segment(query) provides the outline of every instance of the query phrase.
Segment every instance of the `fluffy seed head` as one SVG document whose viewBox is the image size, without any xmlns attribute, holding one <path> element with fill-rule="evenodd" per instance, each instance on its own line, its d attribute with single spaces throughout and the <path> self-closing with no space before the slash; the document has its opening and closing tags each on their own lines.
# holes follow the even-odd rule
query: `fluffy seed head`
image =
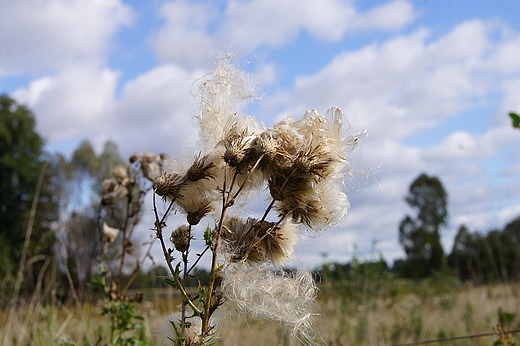
<svg viewBox="0 0 520 346">
<path fill-rule="evenodd" d="M 217 169 L 216 165 L 214 161 L 215 159 L 214 155 L 206 155 L 202 157 L 198 156 L 195 160 L 186 173 L 186 179 L 189 181 L 197 181 L 205 179 L 214 179 L 216 175 L 216 171 Z"/>
<path fill-rule="evenodd" d="M 153 182 L 153 181 L 163 173 L 163 167 L 164 161 L 168 159 L 168 155 L 164 154 L 156 155 L 152 153 L 146 151 L 139 154 L 134 154 L 130 159 L 131 164 L 132 163 L 140 160 L 141 169 L 144 177 Z"/>
<path fill-rule="evenodd" d="M 308 344 L 313 344 L 314 330 L 311 321 L 312 315 L 309 310 L 315 299 L 317 289 L 310 271 L 298 270 L 292 274 L 279 270 L 273 270 L 264 266 L 256 266 L 250 267 L 239 264 L 229 268 L 223 277 L 222 286 L 227 307 L 233 311 L 256 319 L 273 321 L 281 324 L 290 329 L 292 334 Z"/>
<path fill-rule="evenodd" d="M 101 201 L 102 205 L 109 205 L 113 204 L 118 200 L 123 198 L 127 196 L 129 192 L 128 188 L 126 186 L 122 185 L 114 178 L 110 178 L 103 181 L 101 192 L 102 199 Z"/>
<path fill-rule="evenodd" d="M 233 62 L 233 57 L 228 56 L 216 60 L 216 65 L 214 71 L 201 80 L 199 88 L 201 96 L 201 103 L 200 112 L 198 117 L 201 133 L 201 138 L 204 142 L 204 146 L 211 151 L 219 143 L 226 138 L 230 130 L 238 120 L 238 115 L 245 104 L 245 101 L 250 100 L 254 95 L 254 87 L 247 77 Z"/>
<path fill-rule="evenodd" d="M 112 227 L 108 226 L 106 222 L 104 222 L 102 226 L 102 240 L 103 242 L 108 243 L 112 242 L 116 239 L 119 234 L 119 229 Z"/>
<path fill-rule="evenodd" d="M 166 198 L 171 200 L 176 199 L 179 195 L 180 188 L 184 184 L 184 180 L 182 176 L 176 173 L 166 173 L 156 178 L 153 183 L 153 188 L 156 194 L 166 199 Z"/>
<path fill-rule="evenodd" d="M 287 222 L 280 226 L 273 222 L 261 221 L 250 218 L 246 220 L 235 218 L 227 218 L 223 224 L 223 231 L 222 236 L 226 243 L 225 251 L 230 253 L 232 261 L 263 262 L 270 261 L 273 265 L 278 266 L 286 264 L 292 255 L 295 247 L 298 241 L 299 230 L 297 225 Z"/>
</svg>

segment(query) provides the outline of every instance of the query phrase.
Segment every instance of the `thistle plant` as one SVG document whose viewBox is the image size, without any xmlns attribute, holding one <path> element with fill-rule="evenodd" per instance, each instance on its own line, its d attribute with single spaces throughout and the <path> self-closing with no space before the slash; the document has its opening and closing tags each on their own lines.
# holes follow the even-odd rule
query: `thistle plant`
<svg viewBox="0 0 520 346">
<path fill-rule="evenodd" d="M 169 345 L 207 345 L 218 335 L 219 324 L 228 312 L 233 312 L 254 318 L 278 322 L 305 343 L 312 344 L 314 340 L 310 309 L 316 294 L 316 286 L 309 272 L 304 270 L 288 271 L 283 269 L 293 254 L 302 232 L 313 237 L 338 224 L 349 208 L 344 182 L 351 169 L 347 155 L 357 144 L 360 134 L 345 136 L 344 120 L 340 108 L 332 108 L 323 116 L 315 110 L 309 111 L 299 120 L 289 117 L 268 128 L 252 117 L 242 116 L 245 106 L 254 96 L 254 89 L 247 75 L 237 68 L 231 57 L 217 59 L 214 71 L 199 81 L 200 109 L 196 117 L 200 130 L 201 145 L 188 162 L 166 159 L 155 162 L 156 171 L 148 177 L 153 181 L 155 222 L 154 229 L 171 276 L 164 280 L 181 292 L 182 303 L 168 321 L 166 334 Z M 210 263 L 210 278 L 206 286 L 201 283 L 197 294 L 190 294 L 186 288 L 186 279 L 194 274 L 194 268 L 204 256 Z M 256 215 L 247 214 L 243 207 L 262 192 L 269 193 L 261 212 Z M 177 209 L 184 217 L 184 223 L 170 228 L 165 221 Z M 199 239 L 204 250 L 194 256 L 189 255 Z M 158 207 L 159 201 L 154 196 L 159 196 L 165 204 L 163 208 Z"/>
<path fill-rule="evenodd" d="M 133 244 L 133 233 L 141 218 L 144 198 L 152 185 L 150 181 L 161 175 L 161 165 L 166 156 L 157 156 L 147 152 L 138 155 L 130 157 L 130 166 L 117 166 L 112 171 L 112 176 L 103 182 L 101 191 L 100 230 L 100 239 L 102 246 L 102 257 L 100 261 L 100 274 L 94 279 L 95 283 L 101 287 L 105 296 L 105 301 L 101 314 L 110 318 L 110 328 L 109 345 L 145 345 L 143 317 L 136 304 L 142 300 L 142 294 L 137 293 L 132 297 L 128 297 L 126 293 L 135 279 L 145 261 L 151 258 L 150 252 L 153 241 L 150 241 L 144 255 L 139 256 Z"/>
</svg>

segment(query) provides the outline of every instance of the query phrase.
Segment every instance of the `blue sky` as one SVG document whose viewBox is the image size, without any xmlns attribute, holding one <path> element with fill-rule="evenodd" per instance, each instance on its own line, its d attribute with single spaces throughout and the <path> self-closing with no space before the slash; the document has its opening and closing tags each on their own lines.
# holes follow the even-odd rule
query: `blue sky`
<svg viewBox="0 0 520 346">
<path fill-rule="evenodd" d="M 408 0 L 376 1 L 332 0 L 170 1 L 72 1 L 0 0 L 0 90 L 33 108 L 40 133 L 46 138 L 48 151 L 70 154 L 85 137 L 99 150 L 107 139 L 116 140 L 124 157 L 145 150 L 178 155 L 184 146 L 193 144 L 198 133 L 192 120 L 197 100 L 191 95 L 193 82 L 211 70 L 218 51 L 234 51 L 257 84 L 259 100 L 250 110 L 269 126 L 287 114 L 300 118 L 308 108 L 324 113 L 334 105 L 342 108 L 355 133 L 366 128 L 370 136 L 352 157 L 357 174 L 348 183 L 352 208 L 340 226 L 300 245 L 301 262 L 310 265 L 321 263 L 321 253 L 328 253 L 328 260 L 347 261 L 356 250 L 367 255 L 374 240 L 388 261 L 403 256 L 397 234 L 398 224 L 408 210 L 404 200 L 410 182 L 422 172 L 440 177 L 449 194 L 450 221 L 442 236 L 448 253 L 458 227 L 464 222 L 471 230 L 485 231 L 502 227 L 520 213 L 520 131 L 512 129 L 507 113 L 520 110 L 520 25 L 518 19 L 520 7 L 517 1 L 412 1 Z"/>
</svg>

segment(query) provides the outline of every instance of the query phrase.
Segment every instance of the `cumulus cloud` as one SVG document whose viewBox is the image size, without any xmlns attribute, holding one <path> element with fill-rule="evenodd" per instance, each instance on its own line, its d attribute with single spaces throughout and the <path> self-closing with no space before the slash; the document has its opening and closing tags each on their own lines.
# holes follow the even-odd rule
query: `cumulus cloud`
<svg viewBox="0 0 520 346">
<path fill-rule="evenodd" d="M 202 71 L 187 72 L 176 65 L 164 64 L 151 70 L 126 83 L 115 112 L 117 123 L 116 127 L 122 130 L 112 132 L 113 137 L 117 139 L 127 151 L 140 151 L 147 150 L 155 152 L 161 152 L 172 154 L 184 146 L 191 144 L 197 136 L 192 117 L 196 111 L 194 102 L 197 101 L 196 92 L 190 96 L 190 91 L 194 82 L 204 75 Z"/>
<path fill-rule="evenodd" d="M 47 143 L 51 145 L 66 139 L 77 136 L 86 138 L 99 131 L 103 131 L 113 120 L 113 110 L 115 106 L 114 93 L 119 73 L 106 68 L 100 68 L 87 64 L 65 68 L 55 75 L 44 76 L 32 81 L 27 87 L 16 90 L 11 94 L 20 102 L 28 105 L 36 113 L 38 130 L 44 137 L 48 139 Z"/>
<path fill-rule="evenodd" d="M 300 33 L 304 31 L 321 40 L 332 41 L 341 39 L 347 32 L 356 30 L 397 30 L 410 23 L 418 16 L 411 5 L 407 0 L 394 0 L 364 12 L 359 12 L 351 1 L 344 2 L 337 0 L 289 0 L 281 2 L 276 0 L 231 0 L 221 4 L 210 2 L 191 3 L 186 0 L 178 0 L 164 3 L 159 14 L 165 21 L 165 25 L 152 39 L 157 56 L 162 60 L 172 61 L 190 66 L 208 62 L 208 51 L 221 50 L 224 45 L 230 43 L 237 46 L 240 51 L 247 54 L 261 47 L 279 47 L 296 39 Z"/>
<path fill-rule="evenodd" d="M 495 25 L 476 20 L 460 24 L 445 36 L 435 40 L 427 29 L 420 29 L 406 36 L 399 36 L 378 45 L 370 45 L 355 51 L 344 51 L 333 58 L 331 62 L 316 74 L 301 77 L 296 80 L 294 90 L 289 98 L 293 100 L 307 100 L 293 104 L 289 111 L 299 111 L 310 104 L 317 105 L 338 105 L 344 108 L 346 114 L 352 115 L 379 137 L 384 136 L 384 132 L 390 133 L 395 137 L 406 137 L 417 131 L 434 127 L 448 117 L 477 106 L 481 106 L 485 96 L 491 92 L 500 90 L 500 85 L 496 85 L 496 80 L 506 78 L 507 74 L 493 72 L 498 53 L 503 45 L 510 45 L 517 40 L 492 40 L 497 31 Z M 507 71 L 520 71 L 520 61 L 511 61 Z M 370 117 L 363 116 L 370 113 Z"/>
<path fill-rule="evenodd" d="M 101 62 L 105 60 L 107 51 L 111 48 L 113 34 L 122 26 L 132 24 L 132 13 L 129 7 L 125 5 L 119 0 L 93 1 L 69 1 L 49 0 L 45 1 L 27 0 L 21 0 L 15 1 L 1 0 L 0 26 L 0 75 L 31 72 L 60 68 L 65 64 L 70 64 L 78 61 Z"/>
<path fill-rule="evenodd" d="M 478 135 L 472 134 L 466 131 L 455 131 L 444 138 L 442 142 L 434 146 L 425 149 L 423 153 L 426 160 L 434 160 L 445 163 L 452 160 L 489 158 L 497 155 L 500 150 L 506 146 L 515 144 L 519 140 L 519 136 L 509 127 L 496 127 L 491 129 L 482 135 Z"/>
</svg>

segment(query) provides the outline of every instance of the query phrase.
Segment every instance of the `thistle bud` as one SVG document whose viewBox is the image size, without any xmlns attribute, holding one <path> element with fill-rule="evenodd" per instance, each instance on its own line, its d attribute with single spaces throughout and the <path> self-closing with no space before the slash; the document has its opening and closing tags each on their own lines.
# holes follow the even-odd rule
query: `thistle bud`
<svg viewBox="0 0 520 346">
<path fill-rule="evenodd" d="M 181 225 L 171 233 L 170 241 L 174 244 L 176 250 L 180 252 L 184 252 L 188 251 L 190 243 L 191 237 L 191 230 L 190 226 L 182 225 Z"/>
</svg>

